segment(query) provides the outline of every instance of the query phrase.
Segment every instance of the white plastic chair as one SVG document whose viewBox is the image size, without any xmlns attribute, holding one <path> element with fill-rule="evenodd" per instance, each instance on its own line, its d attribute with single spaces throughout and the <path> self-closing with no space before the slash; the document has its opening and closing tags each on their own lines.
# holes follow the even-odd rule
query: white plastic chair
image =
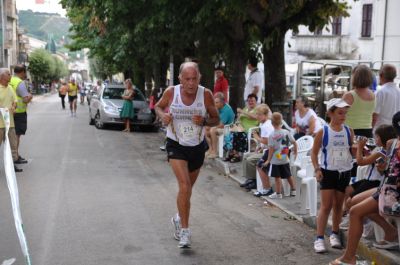
<svg viewBox="0 0 400 265">
<path fill-rule="evenodd" d="M 246 152 L 251 152 L 251 143 L 252 141 L 255 142 L 256 146 L 256 148 L 258 147 L 259 143 L 255 138 L 252 138 L 252 135 L 255 130 L 259 130 L 260 127 L 253 127 L 248 130 L 247 138 L 248 142 L 248 151 Z"/>
<path fill-rule="evenodd" d="M 219 158 L 223 158 L 224 156 L 224 148 L 223 150 L 224 142 L 224 136 L 230 133 L 230 124 L 224 126 L 224 130 L 223 134 L 218 136 L 218 154 Z"/>
<path fill-rule="evenodd" d="M 322 127 L 326 125 L 327 125 L 327 123 L 323 118 L 319 117 L 317 117 L 317 119 L 320 123 Z"/>
<path fill-rule="evenodd" d="M 262 184 L 260 175 L 257 169 L 256 170 L 256 182 L 257 190 L 258 192 L 262 192 L 263 188 L 263 185 Z"/>
<path fill-rule="evenodd" d="M 296 130 L 288 125 L 286 121 L 284 120 L 282 120 L 282 126 L 283 128 L 288 130 L 291 134 L 292 135 L 294 135 L 296 132 Z"/>
<path fill-rule="evenodd" d="M 290 157 L 291 167 L 295 166 L 299 168 L 301 168 L 301 162 L 303 158 L 304 157 L 308 156 L 309 151 L 311 150 L 313 145 L 314 139 L 312 136 L 307 135 L 300 137 L 297 141 L 296 139 L 297 147 L 297 155 L 295 158 L 292 156 Z M 293 148 L 293 146 L 290 147 Z"/>
<path fill-rule="evenodd" d="M 309 216 L 317 216 L 317 182 L 314 176 L 314 168 L 309 157 L 303 157 L 302 162 L 301 160 L 302 165 L 306 165 L 302 169 L 297 172 L 297 178 L 296 183 L 297 189 L 300 194 L 300 198 L 301 206 L 300 211 L 305 214 L 309 209 Z"/>
<path fill-rule="evenodd" d="M 379 225 L 374 222 L 374 224 L 373 222 L 374 228 L 375 239 L 378 243 L 379 242 L 383 240 L 385 235 L 384 231 Z M 395 225 L 396 224 L 398 232 L 399 248 L 400 250 L 400 218 L 398 217 L 391 217 L 389 218 L 385 218 L 389 221 L 394 221 Z"/>
</svg>

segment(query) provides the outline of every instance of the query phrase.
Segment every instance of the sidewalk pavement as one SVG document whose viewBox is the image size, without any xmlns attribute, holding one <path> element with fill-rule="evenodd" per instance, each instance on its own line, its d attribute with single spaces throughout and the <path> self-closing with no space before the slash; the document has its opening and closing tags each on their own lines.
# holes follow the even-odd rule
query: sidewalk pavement
<svg viewBox="0 0 400 265">
<path fill-rule="evenodd" d="M 374 261 L 376 265 L 400 265 L 400 250 L 392 250 L 390 251 L 377 249 L 372 246 L 375 239 L 374 236 L 370 239 L 361 238 L 357 251 L 359 256 L 368 260 Z M 282 199 L 277 200 L 266 197 L 259 197 L 262 199 L 267 201 L 267 203 L 279 208 L 297 220 L 304 223 L 313 228 L 316 229 L 316 218 L 312 217 L 307 214 L 300 214 L 300 203 L 297 198 L 289 197 L 285 197 Z M 241 185 L 246 179 L 242 176 L 242 163 L 233 163 L 225 162 L 218 158 L 215 159 L 206 159 L 205 163 L 216 169 L 220 173 L 228 176 Z M 341 231 L 341 235 L 344 245 L 347 241 L 347 231 Z M 330 231 L 331 223 L 329 219 L 327 231 Z M 253 196 L 253 192 L 249 192 L 249 196 Z M 312 244 L 310 244 L 310 248 L 313 248 Z M 318 206 L 319 204 L 319 195 L 318 197 Z"/>
</svg>

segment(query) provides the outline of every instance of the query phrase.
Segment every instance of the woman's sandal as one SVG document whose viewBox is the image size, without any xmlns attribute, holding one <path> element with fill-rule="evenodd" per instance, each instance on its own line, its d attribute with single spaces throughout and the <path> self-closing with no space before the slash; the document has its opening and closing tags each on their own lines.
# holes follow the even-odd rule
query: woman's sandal
<svg viewBox="0 0 400 265">
<path fill-rule="evenodd" d="M 382 241 L 374 243 L 373 244 L 374 247 L 376 248 L 389 250 L 394 249 L 398 249 L 399 245 L 398 242 L 393 242 L 385 240 L 382 240 Z"/>
<path fill-rule="evenodd" d="M 231 154 L 228 155 L 222 159 L 223 161 L 228 162 L 233 158 L 233 155 L 229 155 Z"/>
<path fill-rule="evenodd" d="M 343 262 L 338 259 L 335 259 L 335 260 L 329 263 L 329 265 L 354 265 L 357 263 L 351 264 L 353 263 L 347 263 Z"/>
</svg>

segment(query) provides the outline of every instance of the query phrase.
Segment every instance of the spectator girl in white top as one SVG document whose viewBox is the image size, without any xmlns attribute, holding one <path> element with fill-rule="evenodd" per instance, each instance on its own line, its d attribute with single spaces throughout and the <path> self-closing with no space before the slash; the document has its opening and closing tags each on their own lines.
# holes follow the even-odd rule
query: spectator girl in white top
<svg viewBox="0 0 400 265">
<path fill-rule="evenodd" d="M 296 104 L 295 119 L 296 132 L 294 136 L 296 140 L 303 136 L 308 135 L 314 136 L 322 127 L 317 115 L 310 107 L 307 97 L 303 96 L 299 96 L 296 100 Z"/>
<path fill-rule="evenodd" d="M 257 140 L 261 144 L 257 153 L 254 157 L 254 162 L 256 162 L 256 168 L 260 175 L 263 187 L 262 191 L 254 193 L 254 195 L 258 197 L 263 196 L 272 195 L 272 189 L 269 180 L 268 176 L 266 174 L 262 169 L 262 164 L 267 160 L 268 156 L 268 139 L 270 135 L 274 132 L 274 128 L 271 122 L 268 118 L 271 114 L 270 108 L 265 104 L 261 104 L 256 107 L 256 112 L 257 118 L 260 123 L 259 127 L 260 129 L 260 133 L 256 132 L 253 133 L 253 138 Z"/>
<path fill-rule="evenodd" d="M 333 248 L 343 248 L 338 235 L 340 222 L 342 217 L 342 207 L 346 188 L 349 184 L 351 177 L 351 170 L 353 166 L 352 159 L 351 148 L 354 136 L 353 130 L 344 125 L 349 105 L 344 100 L 337 98 L 333 98 L 327 104 L 327 108 L 328 114 L 331 120 L 329 125 L 324 126 L 322 130 L 319 131 L 315 137 L 311 155 L 312 162 L 315 170 L 315 176 L 320 185 L 320 191 L 321 203 L 317 220 L 317 238 L 314 244 L 314 248 L 317 253 L 321 253 L 326 251 L 324 240 L 324 234 L 330 212 L 333 208 L 332 225 L 332 233 L 330 236 L 330 243 Z M 321 150 L 321 164 L 318 159 L 318 155 Z"/>
</svg>

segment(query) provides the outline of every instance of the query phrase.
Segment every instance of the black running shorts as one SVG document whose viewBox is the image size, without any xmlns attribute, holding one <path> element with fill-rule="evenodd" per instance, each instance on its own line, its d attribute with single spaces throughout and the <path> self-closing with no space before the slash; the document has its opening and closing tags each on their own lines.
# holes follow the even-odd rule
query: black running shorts
<svg viewBox="0 0 400 265">
<path fill-rule="evenodd" d="M 77 99 L 77 95 L 73 96 L 68 96 L 69 103 L 71 103 L 75 100 Z"/>
<path fill-rule="evenodd" d="M 320 189 L 323 190 L 333 189 L 344 193 L 347 186 L 349 185 L 351 177 L 351 170 L 343 172 L 327 170 L 321 168 L 322 174 L 323 176 L 320 182 Z"/>
<path fill-rule="evenodd" d="M 351 195 L 351 197 L 353 197 L 358 194 L 373 188 L 379 187 L 380 183 L 380 180 L 374 180 L 370 181 L 366 179 L 364 179 L 354 183 L 351 185 L 354 190 L 354 191 Z"/>
<path fill-rule="evenodd" d="M 205 141 L 196 146 L 182 146 L 177 142 L 169 138 L 167 138 L 166 144 L 166 148 L 168 159 L 184 160 L 188 162 L 188 168 L 190 173 L 200 168 L 203 164 L 205 156 L 207 145 Z"/>
</svg>

